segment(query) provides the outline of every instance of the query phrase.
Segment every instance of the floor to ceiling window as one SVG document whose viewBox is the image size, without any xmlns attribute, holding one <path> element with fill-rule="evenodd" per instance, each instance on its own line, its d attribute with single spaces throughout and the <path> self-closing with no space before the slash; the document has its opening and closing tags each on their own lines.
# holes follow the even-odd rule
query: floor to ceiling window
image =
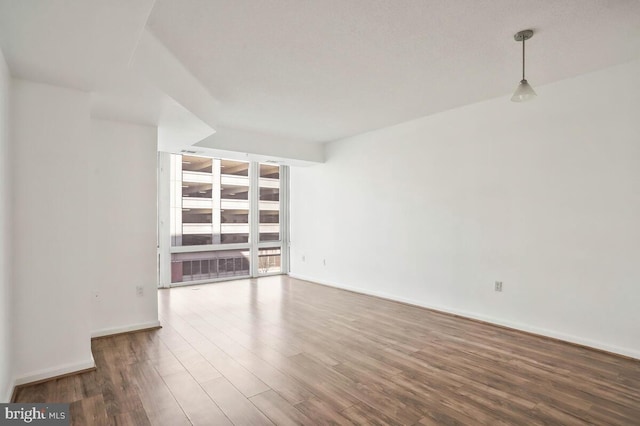
<svg viewBox="0 0 640 426">
<path fill-rule="evenodd" d="M 286 272 L 287 230 L 287 207 L 286 203 L 288 168 L 281 165 L 165 153 L 160 153 L 159 198 L 159 258 L 160 286 L 169 286 L 282 273 Z"/>
</svg>

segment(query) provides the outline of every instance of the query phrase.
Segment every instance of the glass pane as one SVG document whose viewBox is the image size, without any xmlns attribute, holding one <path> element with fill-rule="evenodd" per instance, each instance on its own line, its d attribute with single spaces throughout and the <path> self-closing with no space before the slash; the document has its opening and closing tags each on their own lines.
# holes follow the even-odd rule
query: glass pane
<svg viewBox="0 0 640 426">
<path fill-rule="evenodd" d="M 172 282 L 173 283 L 214 279 L 226 277 L 249 276 L 250 272 L 250 254 L 249 250 L 220 250 L 216 251 L 208 251 L 188 253 L 176 253 L 172 254 L 171 262 Z"/>
<path fill-rule="evenodd" d="M 249 243 L 249 163 L 229 160 L 220 160 L 220 241 L 222 244 L 235 243 Z"/>
<path fill-rule="evenodd" d="M 194 198 L 206 198 L 211 199 L 212 193 L 212 183 L 190 182 L 184 182 L 182 186 L 182 194 L 183 198 L 187 197 Z"/>
<path fill-rule="evenodd" d="M 259 195 L 260 241 L 280 241 L 280 219 L 279 215 L 280 207 L 280 169 L 279 165 L 260 164 L 259 189 Z"/>
<path fill-rule="evenodd" d="M 235 271 L 235 262 L 233 258 L 227 258 L 226 261 L 226 272 L 229 273 L 234 273 Z"/>
<path fill-rule="evenodd" d="M 190 263 L 192 264 L 192 275 L 195 276 L 200 275 L 200 260 L 194 260 Z"/>
<path fill-rule="evenodd" d="M 221 274 L 225 273 L 227 271 L 226 266 L 226 259 L 218 259 L 218 268 L 219 266 L 218 272 Z"/>
<path fill-rule="evenodd" d="M 258 271 L 260 274 L 279 273 L 281 272 L 281 248 L 265 248 L 263 249 L 259 249 L 258 264 Z"/>
<path fill-rule="evenodd" d="M 249 163 L 247 162 L 182 155 L 171 155 L 171 230 L 172 246 L 186 246 L 237 243 L 249 243 Z"/>
<path fill-rule="evenodd" d="M 212 158 L 183 155 L 181 160 L 182 166 L 182 170 L 186 172 L 212 173 Z"/>
<path fill-rule="evenodd" d="M 255 229 L 261 242 L 272 242 L 275 247 L 258 249 L 259 273 L 264 274 L 281 272 L 280 255 L 280 242 L 282 238 L 280 227 L 280 208 L 281 166 L 272 164 L 256 164 L 258 188 L 250 188 L 250 162 L 172 154 L 171 159 L 171 214 L 170 221 L 172 246 L 188 246 L 230 244 L 246 244 L 245 248 L 232 250 L 224 249 L 206 251 L 201 248 L 192 253 L 173 253 L 171 268 L 172 282 L 197 281 L 250 275 L 250 259 L 249 252 L 251 225 L 249 218 L 251 209 L 251 199 L 258 200 L 258 206 L 254 206 L 258 215 L 259 228 Z M 258 191 L 254 199 L 249 190 Z"/>
<path fill-rule="evenodd" d="M 182 208 L 182 246 L 212 244 L 212 209 L 190 209 Z"/>
<path fill-rule="evenodd" d="M 217 162 L 212 158 L 176 155 L 171 155 L 170 184 L 171 209 L 170 218 L 170 227 L 172 246 L 182 246 L 205 245 L 214 244 L 214 225 L 215 221 L 213 193 L 214 183 L 214 166 Z"/>
<path fill-rule="evenodd" d="M 185 261 L 183 265 L 183 274 L 186 275 L 191 275 L 191 273 L 192 267 L 191 269 L 192 264 L 191 261 Z"/>
</svg>

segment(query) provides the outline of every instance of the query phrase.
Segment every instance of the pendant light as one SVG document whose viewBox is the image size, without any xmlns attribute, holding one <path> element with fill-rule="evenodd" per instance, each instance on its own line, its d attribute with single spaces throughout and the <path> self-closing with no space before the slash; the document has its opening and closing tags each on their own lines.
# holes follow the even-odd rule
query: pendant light
<svg viewBox="0 0 640 426">
<path fill-rule="evenodd" d="M 529 39 L 533 36 L 533 30 L 524 30 L 514 34 L 514 39 L 518 42 L 522 42 L 522 78 L 511 99 L 514 102 L 524 102 L 532 100 L 537 96 L 532 87 L 530 86 L 525 77 L 525 41 Z"/>
</svg>

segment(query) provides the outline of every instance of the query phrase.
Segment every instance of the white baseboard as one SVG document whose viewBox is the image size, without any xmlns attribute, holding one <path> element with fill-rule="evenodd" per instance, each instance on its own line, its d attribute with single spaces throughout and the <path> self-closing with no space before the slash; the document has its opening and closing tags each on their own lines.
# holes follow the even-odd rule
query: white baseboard
<svg viewBox="0 0 640 426">
<path fill-rule="evenodd" d="M 64 365 L 52 368 L 40 370 L 17 378 L 12 381 L 7 390 L 3 401 L 9 402 L 13 394 L 15 387 L 26 384 L 40 381 L 64 375 L 71 374 L 85 370 L 90 369 L 95 367 L 95 363 L 92 356 L 91 359 L 83 362 Z M 143 323 L 121 327 L 99 330 L 92 333 L 90 337 L 99 337 L 126 332 L 159 327 L 160 321 L 153 321 L 151 322 Z"/>
<path fill-rule="evenodd" d="M 460 316 L 466 318 L 478 320 L 498 325 L 509 328 L 556 339 L 579 345 L 617 354 L 640 360 L 640 351 L 629 348 L 625 348 L 611 345 L 576 336 L 524 324 L 501 319 L 471 312 L 458 310 L 450 307 L 434 305 L 381 292 L 372 291 L 365 289 L 347 286 L 310 277 L 293 273 L 289 273 L 290 277 L 318 284 L 390 300 Z"/>
<path fill-rule="evenodd" d="M 91 333 L 92 338 L 108 336 L 110 335 L 123 333 L 159 327 L 161 326 L 160 321 L 155 320 L 150 322 L 142 323 L 119 327 L 109 328 L 98 330 Z"/>
<path fill-rule="evenodd" d="M 82 362 L 58 366 L 53 368 L 45 369 L 30 373 L 14 380 L 14 387 L 29 383 L 40 381 L 60 376 L 74 373 L 93 368 L 95 368 L 95 363 L 92 356 L 90 359 Z"/>
</svg>

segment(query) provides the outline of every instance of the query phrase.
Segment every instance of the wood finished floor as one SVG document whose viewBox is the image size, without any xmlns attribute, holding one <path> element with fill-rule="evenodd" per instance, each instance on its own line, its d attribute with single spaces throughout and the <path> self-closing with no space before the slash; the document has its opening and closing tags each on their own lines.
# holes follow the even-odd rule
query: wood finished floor
<svg viewBox="0 0 640 426">
<path fill-rule="evenodd" d="M 420 425 L 477 424 L 503 425 L 561 424 L 640 425 L 640 362 L 418 308 L 283 277 L 266 278 L 159 291 L 159 301 L 162 329 L 93 340 L 92 347 L 98 370 L 19 389 L 17 402 L 71 402 L 72 425 L 254 425 L 325 424 Z"/>
</svg>

